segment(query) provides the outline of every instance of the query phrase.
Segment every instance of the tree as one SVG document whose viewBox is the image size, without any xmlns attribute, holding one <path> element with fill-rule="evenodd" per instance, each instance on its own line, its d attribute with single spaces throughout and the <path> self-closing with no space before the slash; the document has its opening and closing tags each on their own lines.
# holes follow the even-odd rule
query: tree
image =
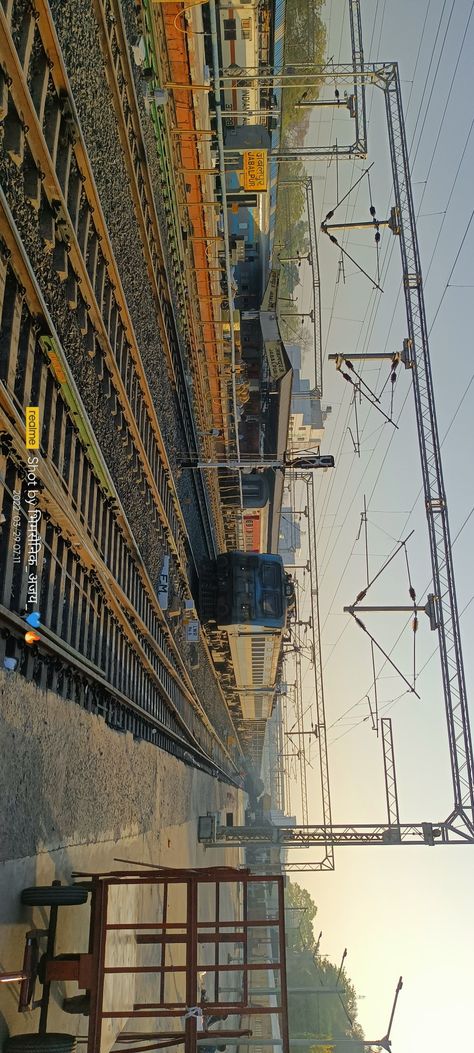
<svg viewBox="0 0 474 1053">
<path fill-rule="evenodd" d="M 323 65 L 326 52 L 326 30 L 320 16 L 320 12 L 325 0 L 287 0 L 286 5 L 285 30 L 285 49 L 284 54 L 285 64 L 308 63 L 308 73 L 314 65 Z M 296 108 L 296 104 L 301 100 L 304 90 L 300 87 L 285 86 L 282 91 L 282 148 L 302 145 L 309 123 L 308 110 Z M 312 91 L 311 98 L 316 98 L 319 91 Z M 301 76 L 304 80 L 304 71 Z"/>
<path fill-rule="evenodd" d="M 292 909 L 298 916 L 297 929 L 288 929 L 288 951 L 293 954 L 298 954 L 302 947 L 314 950 L 316 945 L 314 935 L 313 922 L 317 913 L 317 907 L 307 890 L 303 888 L 294 882 L 288 882 L 285 894 L 285 909 Z"/>
<path fill-rule="evenodd" d="M 306 209 L 306 195 L 303 182 L 306 177 L 306 170 L 300 162 L 287 162 L 279 166 L 278 204 L 275 231 L 275 251 L 283 257 L 294 257 L 307 255 L 310 246 L 307 221 L 302 216 Z M 299 281 L 299 270 L 297 262 L 293 263 L 286 263 L 282 266 L 279 293 L 282 298 L 291 296 Z"/>
<path fill-rule="evenodd" d="M 345 970 L 339 975 L 339 969 L 328 960 L 316 954 L 316 942 L 313 922 L 317 915 L 317 907 L 308 892 L 295 883 L 289 881 L 285 895 L 285 907 L 300 908 L 301 920 L 298 928 L 290 928 L 287 932 L 287 961 L 289 1021 L 290 1034 L 295 1038 L 307 1038 L 314 1041 L 314 1053 L 347 1053 L 347 1046 L 338 1043 L 338 1039 L 348 1038 L 363 1039 L 363 1033 L 356 1020 L 357 1008 L 356 992 Z M 341 1000 L 337 994 L 317 994 L 317 988 L 334 988 L 337 982 L 345 991 Z M 306 988 L 313 990 L 311 994 L 291 993 L 291 988 Z M 296 1046 L 295 1053 L 302 1053 Z"/>
</svg>

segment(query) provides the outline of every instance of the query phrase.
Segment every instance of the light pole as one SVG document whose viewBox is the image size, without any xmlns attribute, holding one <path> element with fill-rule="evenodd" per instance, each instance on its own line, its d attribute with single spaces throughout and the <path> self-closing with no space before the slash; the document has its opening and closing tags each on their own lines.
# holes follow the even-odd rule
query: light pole
<svg viewBox="0 0 474 1053">
<path fill-rule="evenodd" d="M 185 460 L 181 462 L 180 467 L 194 470 L 211 469 L 226 469 L 241 472 L 248 469 L 252 472 L 268 469 L 280 469 L 311 470 L 319 468 L 324 469 L 334 467 L 334 458 L 330 455 L 308 455 L 302 454 L 296 457 L 284 457 L 280 459 L 261 461 L 256 460 L 252 461 L 235 460 L 215 461 L 197 461 Z"/>
<path fill-rule="evenodd" d="M 304 318 L 309 318 L 313 323 L 314 319 L 314 313 L 312 309 L 311 311 L 307 312 L 280 312 L 279 317 L 284 319 L 289 318 L 299 318 L 303 321 Z"/>
<path fill-rule="evenodd" d="M 345 959 L 347 956 L 348 951 L 346 947 L 343 952 L 342 958 L 337 977 L 336 982 L 336 987 L 339 982 L 341 975 Z"/>
</svg>

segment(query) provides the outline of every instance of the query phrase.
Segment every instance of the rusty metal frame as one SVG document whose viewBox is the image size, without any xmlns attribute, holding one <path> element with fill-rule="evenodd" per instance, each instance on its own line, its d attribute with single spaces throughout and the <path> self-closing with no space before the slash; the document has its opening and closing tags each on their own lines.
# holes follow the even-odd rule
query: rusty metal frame
<svg viewBox="0 0 474 1053">
<path fill-rule="evenodd" d="M 236 1013 L 242 1017 L 276 1014 L 280 1019 L 282 1053 L 289 1053 L 289 1047 L 284 908 L 284 878 L 280 875 L 255 875 L 248 870 L 229 867 L 211 867 L 199 869 L 181 869 L 163 868 L 94 874 L 74 873 L 74 878 L 91 880 L 92 889 L 91 923 L 88 958 L 92 958 L 91 975 L 91 997 L 87 1051 L 94 1053 L 99 1049 L 103 1021 L 114 1018 L 167 1019 L 185 1018 L 182 1029 L 174 1031 L 124 1032 L 117 1038 L 121 1043 L 137 1042 L 126 1051 L 132 1053 L 184 1045 L 184 1053 L 199 1053 L 197 1039 L 207 1039 L 214 1044 L 217 1035 L 222 1039 L 252 1034 L 248 1029 L 210 1031 L 197 1029 L 197 1018 L 186 1015 L 188 1009 L 195 1006 L 202 1007 L 206 1013 Z M 156 973 L 160 978 L 160 1002 L 134 1004 L 133 1009 L 106 1011 L 103 1005 L 104 982 L 107 975 L 115 973 Z M 146 921 L 114 922 L 109 920 L 107 909 L 109 889 L 113 886 L 130 886 L 151 885 L 160 886 L 162 894 L 161 917 Z M 135 935 L 137 943 L 156 943 L 160 950 L 159 964 L 151 966 L 114 966 L 105 964 L 107 933 L 118 930 L 127 930 Z M 249 950 L 249 933 L 252 928 L 278 930 L 278 959 L 269 963 L 252 960 Z M 249 981 L 252 973 L 270 969 L 279 972 L 280 982 L 275 988 L 275 1005 L 262 1005 L 250 1000 Z M 273 884 L 277 891 L 277 909 L 269 916 L 249 916 L 249 885 L 259 883 Z M 221 917 L 221 887 L 232 884 L 242 887 L 242 908 L 237 918 L 227 919 Z M 243 974 L 241 1001 L 219 1001 L 219 977 L 232 971 Z M 185 1002 L 172 1002 L 165 999 L 165 976 L 171 972 L 179 972 L 185 976 Z M 186 906 L 182 921 L 170 921 L 168 893 L 172 885 L 182 885 L 186 891 Z M 202 885 L 215 885 L 214 914 L 211 920 L 199 921 L 199 893 Z M 197 1001 L 198 973 L 202 969 L 214 976 L 214 1001 Z M 219 945 L 230 942 L 242 944 L 242 960 L 237 963 L 220 964 Z M 185 965 L 166 965 L 166 947 L 178 943 L 185 947 Z M 214 965 L 199 963 L 199 944 L 215 945 Z"/>
</svg>

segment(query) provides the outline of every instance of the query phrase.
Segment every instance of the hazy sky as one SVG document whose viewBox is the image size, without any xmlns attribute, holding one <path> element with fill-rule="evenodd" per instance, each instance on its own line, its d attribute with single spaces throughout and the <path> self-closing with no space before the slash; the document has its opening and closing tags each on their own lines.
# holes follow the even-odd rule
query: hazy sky
<svg viewBox="0 0 474 1053">
<path fill-rule="evenodd" d="M 470 0 L 361 0 L 366 61 L 398 60 L 400 68 L 425 290 L 428 328 L 451 531 L 469 698 L 474 691 L 474 471 L 474 384 L 472 314 L 474 293 L 472 172 L 474 156 L 472 80 L 474 5 Z M 349 387 L 328 362 L 324 372 L 324 402 L 332 406 L 322 450 L 336 457 L 336 470 L 317 474 L 319 578 L 327 724 L 329 729 L 333 821 L 338 823 L 384 821 L 386 814 L 381 743 L 372 730 L 366 695 L 373 697 L 370 648 L 367 639 L 342 610 L 366 583 L 364 538 L 357 540 L 364 493 L 367 497 L 370 574 L 376 573 L 400 539 L 416 531 L 403 552 L 365 600 L 387 605 L 409 603 L 409 580 L 423 603 L 432 584 L 413 398 L 409 373 L 400 368 L 392 402 L 397 431 L 365 401 L 357 408 L 361 458 L 356 456 L 348 428 L 357 428 Z M 345 946 L 348 950 L 347 969 L 361 997 L 359 1018 L 369 1039 L 384 1035 L 398 976 L 405 978 L 392 1030 L 393 1053 L 469 1048 L 472 1044 L 474 847 L 340 849 L 334 874 L 299 875 L 319 906 L 316 931 L 323 930 L 321 949 L 339 962 Z M 377 658 L 380 715 L 392 716 L 401 821 L 446 820 L 453 798 L 437 640 L 422 612 L 413 656 L 413 634 L 404 615 L 365 616 L 367 626 L 411 682 L 415 668 L 420 700 Z M 384 230 L 380 246 L 381 295 L 346 259 L 344 281 L 337 281 L 339 253 L 324 236 L 320 237 L 324 353 L 396 351 L 407 336 L 398 239 Z M 368 220 L 371 202 L 379 218 L 386 218 L 393 203 L 382 92 L 368 88 L 370 173 L 335 214 L 344 221 Z M 368 164 L 341 161 L 338 167 L 320 162 L 313 169 L 319 222 L 352 185 Z M 327 0 L 328 53 L 336 62 L 350 60 L 347 2 Z M 346 111 L 320 111 L 311 128 L 319 143 L 352 142 L 353 128 Z M 338 238 L 372 276 L 378 272 L 372 232 L 353 231 Z M 379 394 L 388 377 L 388 366 L 364 366 L 364 380 Z M 309 771 L 310 821 L 319 822 L 317 772 Z M 390 414 L 391 385 L 386 385 L 381 406 Z M 307 663 L 306 690 L 310 699 L 312 680 Z M 293 811 L 298 812 L 298 793 L 293 789 Z M 302 294 L 309 278 L 302 267 Z"/>
</svg>

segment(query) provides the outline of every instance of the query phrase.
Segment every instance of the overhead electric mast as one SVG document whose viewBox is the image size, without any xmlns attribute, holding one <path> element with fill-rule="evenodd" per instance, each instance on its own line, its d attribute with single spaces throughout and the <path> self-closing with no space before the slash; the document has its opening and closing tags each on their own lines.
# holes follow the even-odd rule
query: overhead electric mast
<svg viewBox="0 0 474 1053">
<path fill-rule="evenodd" d="M 382 89 L 384 93 L 395 200 L 399 226 L 403 284 L 409 337 L 404 343 L 403 365 L 411 371 L 412 377 L 433 578 L 433 592 L 437 607 L 437 625 L 454 798 L 453 807 L 445 821 L 431 823 L 398 823 L 391 817 L 383 824 L 312 825 L 273 828 L 253 827 L 216 827 L 215 838 L 228 844 L 240 844 L 248 842 L 275 843 L 289 847 L 309 848 L 319 845 L 474 844 L 474 762 L 461 643 L 446 495 L 444 484 L 430 360 L 422 275 L 409 168 L 408 153 L 402 106 L 398 63 L 363 66 L 355 73 L 357 80 L 370 82 Z M 327 856 L 320 862 L 289 865 L 286 869 L 303 870 L 331 869 L 332 865 Z M 353 71 L 346 66 L 332 68 L 337 77 L 349 77 Z"/>
<path fill-rule="evenodd" d="M 455 585 L 451 542 L 432 379 L 422 277 L 401 96 L 398 64 L 394 63 L 385 79 L 384 90 L 396 206 L 399 211 L 403 281 L 411 355 L 410 365 L 412 373 L 426 512 L 427 516 L 433 578 L 433 590 L 439 605 L 438 633 L 454 794 L 454 808 L 446 823 L 464 826 L 467 834 L 474 840 L 474 764 Z"/>
<path fill-rule="evenodd" d="M 356 135 L 356 139 L 353 149 L 355 155 L 364 158 L 367 154 L 367 125 L 366 116 L 365 83 L 358 80 L 357 74 L 359 70 L 364 68 L 364 59 L 362 39 L 362 29 L 360 7 L 360 0 L 349 0 L 349 7 L 352 57 L 354 76 L 353 94 L 354 98 L 354 112 Z"/>
</svg>

